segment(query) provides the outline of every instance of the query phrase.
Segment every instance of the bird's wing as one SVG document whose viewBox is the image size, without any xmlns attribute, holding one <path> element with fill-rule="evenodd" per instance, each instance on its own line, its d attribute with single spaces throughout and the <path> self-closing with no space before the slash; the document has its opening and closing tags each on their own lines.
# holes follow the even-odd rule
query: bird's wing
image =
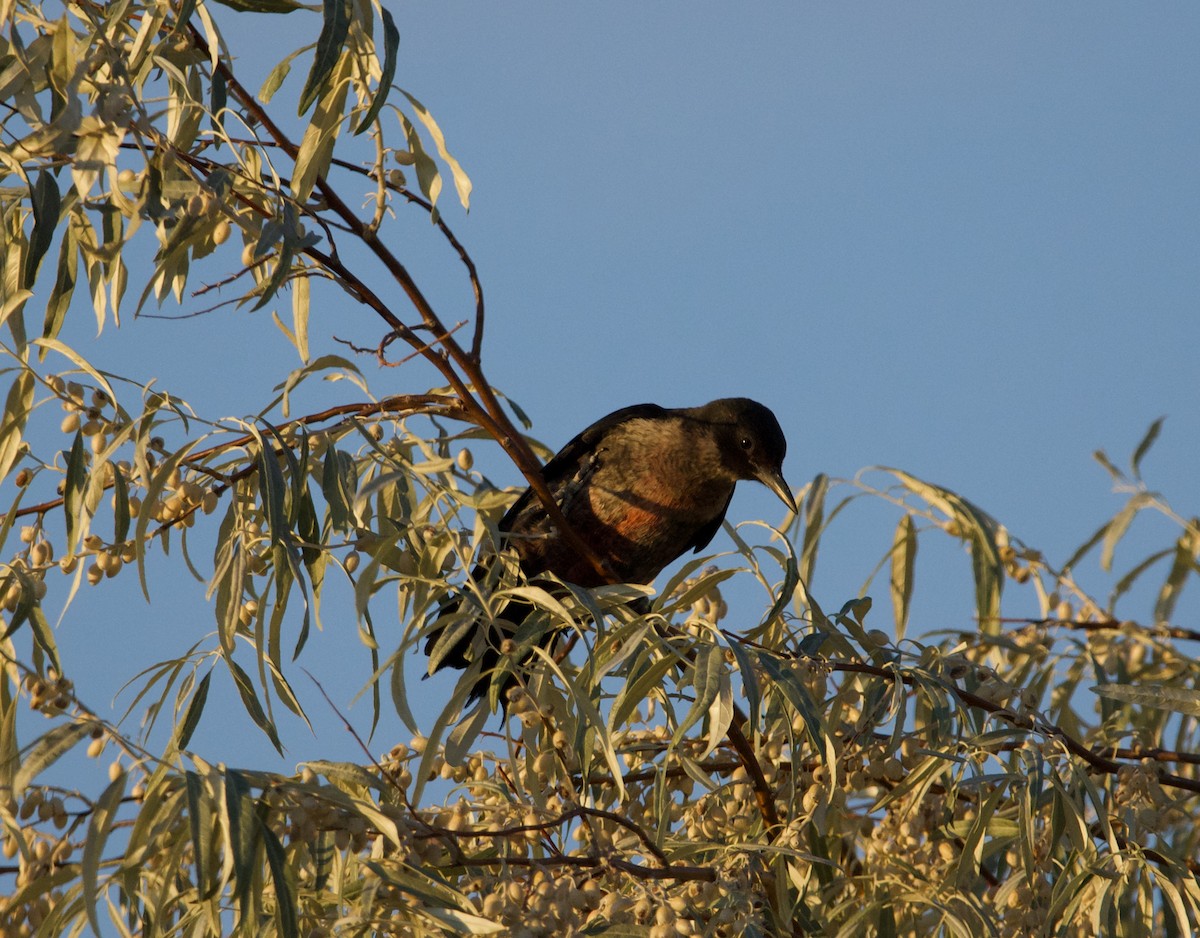
<svg viewBox="0 0 1200 938">
<path fill-rule="evenodd" d="M 709 544 L 721 526 L 732 498 L 732 489 L 730 495 L 721 509 L 711 521 L 696 531 L 694 538 L 685 548 L 689 547 L 693 548 L 695 552 L 699 552 Z"/>
<path fill-rule="evenodd" d="M 597 454 L 603 447 L 603 438 L 614 428 L 630 418 L 661 418 L 669 412 L 656 404 L 640 404 L 618 410 L 598 420 L 569 441 L 542 469 L 543 479 L 561 507 L 598 466 Z M 497 526 L 501 533 L 530 534 L 546 521 L 544 510 L 533 489 L 527 488 L 504 514 Z M 466 654 L 473 633 L 469 631 L 453 639 L 453 645 L 444 651 L 433 665 L 434 671 L 446 665 L 464 669 L 468 662 Z M 458 594 L 450 598 L 439 607 L 435 618 L 442 619 L 456 614 L 463 607 L 463 594 Z M 431 656 L 446 632 L 447 625 L 431 629 L 426 642 L 426 654 Z M 481 581 L 485 577 L 491 560 L 485 560 L 475 566 L 470 576 L 474 581 Z M 712 537 L 710 532 L 704 542 Z"/>
<path fill-rule="evenodd" d="M 655 404 L 648 403 L 629 406 L 615 411 L 595 422 L 572 439 L 542 468 L 542 475 L 547 485 L 558 498 L 560 488 L 589 468 L 588 463 L 602 446 L 603 438 L 615 427 L 633 418 L 659 419 L 669 414 L 667 409 Z M 514 530 L 515 521 L 537 503 L 537 495 L 530 489 L 526 489 L 500 520 L 499 528 L 502 532 Z"/>
</svg>

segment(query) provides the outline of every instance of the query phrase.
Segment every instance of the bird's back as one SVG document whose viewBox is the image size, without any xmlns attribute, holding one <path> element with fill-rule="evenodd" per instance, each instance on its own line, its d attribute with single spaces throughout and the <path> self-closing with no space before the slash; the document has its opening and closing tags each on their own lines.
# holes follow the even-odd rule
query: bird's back
<svg viewBox="0 0 1200 938">
<path fill-rule="evenodd" d="M 735 478 L 718 470 L 720 455 L 712 438 L 698 432 L 693 420 L 682 413 L 649 404 L 622 409 L 597 422 L 571 441 L 544 469 L 544 477 L 568 523 L 606 563 L 614 576 L 622 582 L 650 583 L 665 566 L 686 551 L 704 547 L 718 529 L 732 494 Z M 554 528 L 541 502 L 528 490 L 502 519 L 500 527 L 516 551 L 527 576 L 549 571 L 569 582 L 593 588 L 605 580 Z"/>
<path fill-rule="evenodd" d="M 731 397 L 694 408 L 671 410 L 647 403 L 612 412 L 576 436 L 543 468 L 542 476 L 573 533 L 588 545 L 607 570 L 602 574 L 556 527 L 539 498 L 528 488 L 501 519 L 499 530 L 519 561 L 523 575 L 531 578 L 547 572 L 578 586 L 595 587 L 610 581 L 649 584 L 665 566 L 688 551 L 705 548 L 719 529 L 738 479 L 759 479 L 796 510 L 780 468 L 787 447 L 777 421 L 768 409 L 749 399 Z M 492 681 L 504 655 L 522 662 L 530 653 L 522 643 L 535 641 L 552 646 L 555 634 L 522 628 L 535 608 L 524 599 L 511 599 L 498 610 L 479 608 L 463 594 L 444 605 L 428 633 L 426 648 L 432 671 L 446 665 L 466 669 L 476 661 L 479 675 L 471 691 L 471 699 L 486 695 L 490 687 L 501 695 L 516 681 L 511 673 Z M 472 572 L 472 580 L 482 584 L 491 568 L 481 565 Z"/>
</svg>

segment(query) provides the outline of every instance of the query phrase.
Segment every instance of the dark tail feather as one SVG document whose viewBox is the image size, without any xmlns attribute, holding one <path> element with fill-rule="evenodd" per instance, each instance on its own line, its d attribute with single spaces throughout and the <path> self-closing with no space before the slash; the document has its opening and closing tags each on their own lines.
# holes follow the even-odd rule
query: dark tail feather
<svg viewBox="0 0 1200 938">
<path fill-rule="evenodd" d="M 459 670 L 473 669 L 478 661 L 478 677 L 470 692 L 467 704 L 488 697 L 495 685 L 496 700 L 504 711 L 507 707 L 509 690 L 518 684 L 517 669 L 527 664 L 532 655 L 528 651 L 507 656 L 500 651 L 506 639 L 513 639 L 535 608 L 532 604 L 517 600 L 510 601 L 502 610 L 502 617 L 490 622 L 484 622 L 481 609 L 471 607 L 470 601 L 460 597 L 442 607 L 427 635 L 424 651 L 430 660 L 430 674 L 447 667 Z"/>
</svg>

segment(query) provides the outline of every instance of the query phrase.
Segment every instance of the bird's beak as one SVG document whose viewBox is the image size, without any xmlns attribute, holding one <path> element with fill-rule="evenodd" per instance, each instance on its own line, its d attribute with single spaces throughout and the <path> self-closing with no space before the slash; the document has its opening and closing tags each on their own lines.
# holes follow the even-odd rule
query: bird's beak
<svg viewBox="0 0 1200 938">
<path fill-rule="evenodd" d="M 792 493 L 780 470 L 763 469 L 757 476 L 758 480 L 762 483 L 782 500 L 793 514 L 798 514 L 798 508 Z"/>
</svg>

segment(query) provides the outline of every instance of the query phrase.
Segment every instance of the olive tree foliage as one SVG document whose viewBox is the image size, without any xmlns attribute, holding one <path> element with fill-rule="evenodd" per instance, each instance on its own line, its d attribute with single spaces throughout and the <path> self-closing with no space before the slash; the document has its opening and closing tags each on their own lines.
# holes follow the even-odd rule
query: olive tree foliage
<svg viewBox="0 0 1200 938">
<path fill-rule="evenodd" d="M 465 206 L 471 187 L 429 111 L 394 83 L 399 31 L 387 10 L 366 0 L 329 0 L 320 11 L 286 0 L 76 2 L 60 8 L 0 1 L 0 222 L 6 398 L 0 440 L 3 635 L 0 686 L 0 929 L 4 935 L 444 934 L 857 935 L 1191 934 L 1198 921 L 1196 795 L 1200 788 L 1194 631 L 1173 622 L 1179 592 L 1196 572 L 1200 523 L 1180 516 L 1141 479 L 1156 423 L 1123 471 L 1098 454 L 1129 501 L 1066 562 L 1053 563 L 967 499 L 895 469 L 805 485 L 799 517 L 729 529 L 733 551 L 689 562 L 656 589 L 617 584 L 591 591 L 522 579 L 514 563 L 492 563 L 477 583 L 467 571 L 497 550 L 496 521 L 517 490 L 496 488 L 473 467 L 468 443 L 494 442 L 537 490 L 538 459 L 483 374 L 484 296 L 472 261 L 437 209 L 448 184 Z M 64 325 L 90 307 L 100 328 L 160 304 L 194 312 L 222 303 L 245 310 L 291 308 L 279 321 L 303 363 L 243 422 L 197 414 L 157 375 L 101 372 L 65 340 Z M 406 723 L 413 742 L 352 761 L 307 762 L 293 775 L 228 767 L 188 748 L 224 685 L 267 740 L 282 748 L 277 713 L 311 707 L 311 683 L 298 690 L 310 630 L 332 615 L 359 623 L 345 654 L 360 661 L 375 720 Z M 138 577 L 151 616 L 170 591 L 159 556 L 205 582 L 217 625 L 211 634 L 182 637 L 178 655 L 136 676 L 126 718 L 113 721 L 77 693 L 44 606 L 76 617 L 112 576 Z M 487 620 L 514 594 L 538 606 L 501 663 L 520 677 L 515 690 L 466 709 L 469 672 L 430 723 L 415 718 L 404 672 L 442 600 L 465 591 Z M 421 212 L 472 290 L 474 306 L 441 318 L 383 234 L 400 212 Z M 851 502 L 891 516 L 875 544 L 857 544 L 865 587 L 851 598 L 813 595 L 819 548 Z M 262 29 L 281 16 L 309 18 L 316 42 L 284 58 L 258 90 L 246 87 L 219 29 Z M 336 290 L 381 337 L 369 356 L 309 356 L 313 287 Z M 916 613 L 918 544 L 945 539 L 966 549 L 970 565 L 924 564 L 922 590 L 968 575 L 976 601 L 939 633 Z M 401 347 L 439 370 L 444 386 L 374 398 L 366 371 L 394 380 Z M 1118 545 L 1144 511 L 1175 527 L 1165 549 L 1112 573 Z M 295 415 L 290 397 L 306 380 L 339 376 L 348 399 L 321 412 Z M 1073 571 L 1098 561 L 1103 597 L 1085 589 Z M 565 636 L 553 655 L 541 648 L 552 629 Z"/>
</svg>

